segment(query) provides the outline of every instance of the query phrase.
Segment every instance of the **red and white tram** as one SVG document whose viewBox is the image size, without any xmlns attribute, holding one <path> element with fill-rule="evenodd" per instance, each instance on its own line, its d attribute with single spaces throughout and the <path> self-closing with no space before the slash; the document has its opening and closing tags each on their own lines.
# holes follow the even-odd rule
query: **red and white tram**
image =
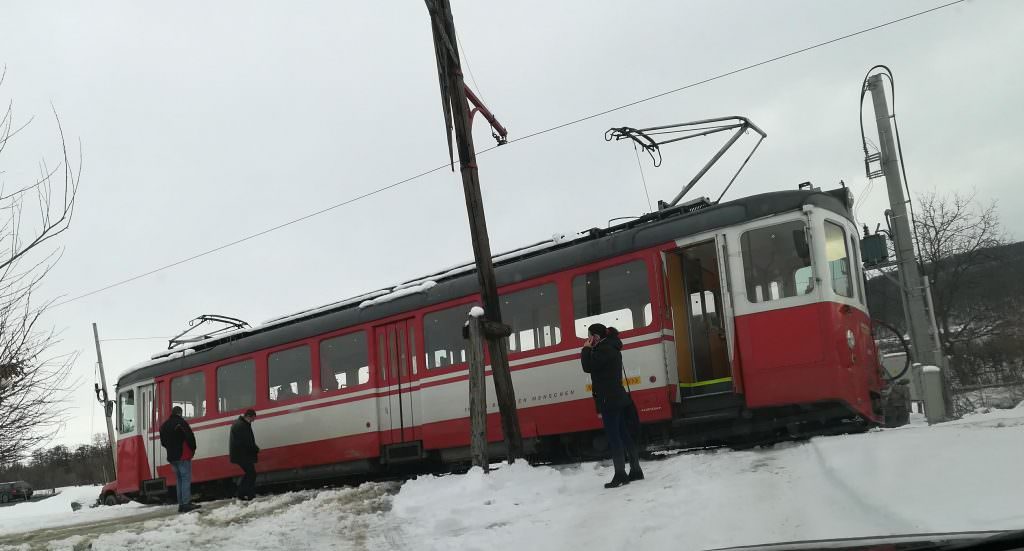
<svg viewBox="0 0 1024 551">
<path fill-rule="evenodd" d="M 690 204 L 666 209 L 620 225 L 522 249 L 495 259 L 504 322 L 514 329 L 507 343 L 523 436 L 533 453 L 586 447 L 600 439 L 600 426 L 578 358 L 587 325 L 598 321 L 621 330 L 627 376 L 647 434 L 729 441 L 767 432 L 811 430 L 840 423 L 859 428 L 879 422 L 882 380 L 865 301 L 857 231 L 851 212 L 852 199 L 845 188 L 825 192 L 809 189 L 767 193 L 718 204 Z M 227 458 L 229 425 L 245 408 L 253 407 L 260 413 L 255 428 L 260 447 L 259 484 L 377 473 L 420 462 L 434 465 L 466 461 L 469 441 L 466 350 L 461 330 L 469 309 L 478 302 L 476 274 L 467 266 L 168 351 L 123 373 L 117 383 L 117 479 L 102 490 L 104 501 L 119 493 L 140 500 L 174 479 L 158 439 L 158 428 L 175 404 L 182 407 L 197 436 L 192 478 L 197 486 L 227 484 L 241 472 Z M 490 403 L 487 435 L 497 445 L 502 439 L 496 404 Z"/>
</svg>

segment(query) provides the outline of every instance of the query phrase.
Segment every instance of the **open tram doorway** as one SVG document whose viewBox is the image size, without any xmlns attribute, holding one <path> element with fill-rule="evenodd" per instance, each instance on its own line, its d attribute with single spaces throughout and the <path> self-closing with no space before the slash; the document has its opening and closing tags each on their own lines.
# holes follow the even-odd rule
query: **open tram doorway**
<svg viewBox="0 0 1024 551">
<path fill-rule="evenodd" d="M 733 391 L 733 381 L 728 352 L 726 325 L 726 310 L 723 299 L 719 258 L 715 240 L 685 246 L 666 255 L 669 295 L 673 321 L 680 395 L 685 398 Z"/>
</svg>

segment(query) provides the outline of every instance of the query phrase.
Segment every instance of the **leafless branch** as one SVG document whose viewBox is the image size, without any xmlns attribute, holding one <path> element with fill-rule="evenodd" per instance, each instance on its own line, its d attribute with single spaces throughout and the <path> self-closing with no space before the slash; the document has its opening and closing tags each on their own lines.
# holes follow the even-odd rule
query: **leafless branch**
<svg viewBox="0 0 1024 551">
<path fill-rule="evenodd" d="M 32 183 L 18 187 L 11 193 L 0 192 L 0 465 L 11 464 L 45 443 L 60 429 L 65 418 L 67 392 L 75 383 L 69 379 L 76 354 L 53 356 L 51 351 L 57 342 L 55 331 L 43 327 L 41 320 L 52 301 L 35 301 L 33 295 L 60 257 L 61 249 L 50 247 L 51 241 L 69 229 L 72 220 L 81 171 L 81 145 L 76 166 L 69 153 L 60 117 L 53 108 L 60 144 L 60 160 L 52 169 L 45 160 L 40 161 L 40 176 Z M 19 126 L 14 123 L 13 104 L 9 103 L 0 118 L 0 152 L 28 123 Z M 0 85 L 7 74 L 5 69 L 0 75 Z"/>
</svg>

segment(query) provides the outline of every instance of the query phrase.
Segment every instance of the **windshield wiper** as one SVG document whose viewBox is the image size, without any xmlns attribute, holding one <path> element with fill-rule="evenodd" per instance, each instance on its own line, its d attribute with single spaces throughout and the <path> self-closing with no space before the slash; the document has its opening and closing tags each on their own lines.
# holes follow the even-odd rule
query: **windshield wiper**
<svg viewBox="0 0 1024 551">
<path fill-rule="evenodd" d="M 952 543 L 931 547 L 933 549 L 941 549 L 944 551 L 958 551 L 962 550 L 977 551 L 997 551 L 1021 549 L 1024 548 L 1024 530 L 1015 530 L 973 541 Z"/>
</svg>

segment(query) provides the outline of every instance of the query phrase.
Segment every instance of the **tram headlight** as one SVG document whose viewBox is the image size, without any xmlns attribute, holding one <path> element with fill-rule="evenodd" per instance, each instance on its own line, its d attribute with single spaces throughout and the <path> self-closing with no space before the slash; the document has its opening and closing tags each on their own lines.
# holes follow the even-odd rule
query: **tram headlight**
<svg viewBox="0 0 1024 551">
<path fill-rule="evenodd" d="M 848 346 L 851 350 L 855 348 L 856 342 L 855 336 L 852 330 L 848 329 L 846 333 L 846 339 Z"/>
</svg>

